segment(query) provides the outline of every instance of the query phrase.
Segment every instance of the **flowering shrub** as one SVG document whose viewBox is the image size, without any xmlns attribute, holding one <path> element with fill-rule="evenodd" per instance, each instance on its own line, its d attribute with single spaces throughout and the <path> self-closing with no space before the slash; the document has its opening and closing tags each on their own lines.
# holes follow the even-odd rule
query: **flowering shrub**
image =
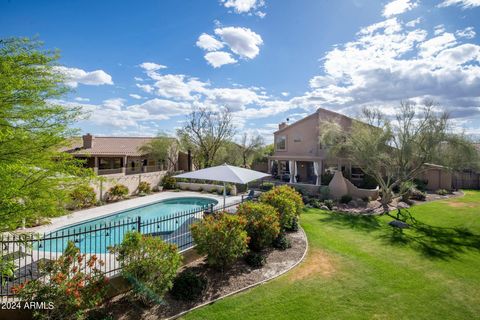
<svg viewBox="0 0 480 320">
<path fill-rule="evenodd" d="M 145 181 L 141 181 L 138 186 L 138 193 L 141 194 L 147 194 L 151 193 L 151 187 L 150 183 L 149 183 Z"/>
<path fill-rule="evenodd" d="M 172 287 L 175 276 L 181 264 L 181 255 L 179 254 L 175 245 L 166 243 L 160 238 L 147 235 L 143 235 L 136 231 L 126 234 L 121 244 L 110 249 L 112 253 L 118 253 L 118 260 L 122 269 L 121 274 L 132 286 L 132 292 L 134 297 L 139 299 L 145 303 L 160 303 L 165 293 Z"/>
<path fill-rule="evenodd" d="M 104 274 L 97 266 L 102 266 L 103 262 L 94 255 L 87 259 L 86 254 L 81 254 L 79 248 L 75 247 L 74 243 L 70 241 L 61 257 L 53 262 L 40 265 L 40 273 L 45 272 L 49 277 L 49 281 L 43 281 L 39 279 L 28 281 L 13 288 L 12 291 L 23 301 L 28 302 L 32 301 L 39 302 L 50 302 L 54 305 L 52 309 L 35 310 L 33 314 L 35 319 L 85 319 L 87 315 L 88 310 L 100 304 L 105 297 L 107 286 L 107 279 Z"/>
<path fill-rule="evenodd" d="M 191 226 L 192 235 L 196 244 L 196 249 L 198 253 L 207 255 L 207 263 L 214 268 L 222 269 L 232 264 L 238 258 L 247 252 L 249 239 L 245 227 L 247 223 L 243 217 L 231 215 L 227 213 L 221 213 L 216 217 L 212 216 L 208 216 L 203 220 L 196 223 Z"/>
<path fill-rule="evenodd" d="M 123 199 L 127 197 L 129 192 L 129 188 L 124 185 L 120 184 L 116 184 L 115 186 L 111 187 L 108 191 L 108 200 L 114 201 Z"/>
<path fill-rule="evenodd" d="M 176 188 L 176 184 L 177 182 L 176 178 L 173 177 L 169 175 L 165 175 L 162 179 L 162 180 L 161 184 L 165 190 L 169 190 L 174 189 Z"/>
<path fill-rule="evenodd" d="M 237 214 L 242 217 L 247 221 L 246 229 L 247 233 L 250 238 L 249 247 L 255 251 L 259 251 L 271 245 L 273 241 L 278 235 L 280 231 L 279 214 L 277 210 L 270 205 L 263 203 L 245 202 L 238 207 Z"/>
<path fill-rule="evenodd" d="M 70 197 L 71 201 L 69 204 L 69 208 L 74 209 L 79 209 L 86 208 L 96 205 L 96 194 L 94 190 L 91 186 L 82 184 L 78 186 L 70 193 Z"/>
<path fill-rule="evenodd" d="M 277 209 L 280 214 L 280 224 L 282 230 L 289 230 L 294 226 L 296 217 L 299 216 L 304 207 L 304 203 L 300 194 L 292 188 L 286 185 L 276 187 L 269 191 L 264 193 L 260 197 L 260 201 L 268 204 L 272 206 Z"/>
</svg>

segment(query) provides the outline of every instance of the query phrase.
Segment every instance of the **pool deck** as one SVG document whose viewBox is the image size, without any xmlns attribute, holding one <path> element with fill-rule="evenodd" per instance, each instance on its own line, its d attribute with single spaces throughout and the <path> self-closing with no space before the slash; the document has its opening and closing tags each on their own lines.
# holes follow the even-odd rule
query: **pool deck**
<svg viewBox="0 0 480 320">
<path fill-rule="evenodd" d="M 95 219 L 100 217 L 109 215 L 126 210 L 136 208 L 163 200 L 178 198 L 193 197 L 198 197 L 215 199 L 219 202 L 214 208 L 221 208 L 223 205 L 223 196 L 214 194 L 186 191 L 175 192 L 173 191 L 165 191 L 141 197 L 137 197 L 88 209 L 76 211 L 60 217 L 52 218 L 49 224 L 39 226 L 18 231 L 22 232 L 47 233 L 69 225 L 76 224 L 88 220 Z M 235 196 L 226 196 L 226 205 L 227 205 L 241 201 L 241 195 Z"/>
</svg>

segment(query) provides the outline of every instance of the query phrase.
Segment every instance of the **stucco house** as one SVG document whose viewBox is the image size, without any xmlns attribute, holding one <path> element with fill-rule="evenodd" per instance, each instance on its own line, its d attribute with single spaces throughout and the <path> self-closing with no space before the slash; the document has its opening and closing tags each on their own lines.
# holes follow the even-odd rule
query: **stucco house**
<svg viewBox="0 0 480 320">
<path fill-rule="evenodd" d="M 344 115 L 325 109 L 319 108 L 316 112 L 291 124 L 283 122 L 279 124 L 278 130 L 274 132 L 274 154 L 268 159 L 268 171 L 276 178 L 290 183 L 310 185 L 316 185 L 329 184 L 322 181 L 322 177 L 332 176 L 334 172 L 341 171 L 344 177 L 357 186 L 364 186 L 366 176 L 359 167 L 345 159 L 328 157 L 326 147 L 322 146 L 319 139 L 322 122 L 335 122 L 347 131 L 355 120 Z M 427 188 L 431 190 L 436 190 L 441 188 L 452 189 L 452 174 L 442 166 L 430 165 L 420 178 L 428 181 Z"/>
<path fill-rule="evenodd" d="M 93 136 L 89 133 L 80 137 L 72 139 L 71 146 L 62 150 L 72 154 L 77 158 L 86 160 L 85 165 L 90 168 L 93 168 L 96 173 L 100 175 L 115 174 L 134 174 L 167 170 L 167 164 L 142 152 L 141 147 L 152 141 L 153 137 L 115 137 Z M 175 168 L 168 168 L 172 170 L 188 170 L 189 164 L 188 155 L 182 152 L 178 152 L 178 160 Z"/>
</svg>

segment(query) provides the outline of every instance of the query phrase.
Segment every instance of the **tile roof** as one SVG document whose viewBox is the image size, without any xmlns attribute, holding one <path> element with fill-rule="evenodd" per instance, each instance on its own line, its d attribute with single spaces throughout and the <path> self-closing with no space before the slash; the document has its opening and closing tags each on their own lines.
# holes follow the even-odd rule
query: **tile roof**
<svg viewBox="0 0 480 320">
<path fill-rule="evenodd" d="M 63 148 L 63 151 L 78 155 L 89 155 L 93 156 L 98 155 L 125 156 L 141 156 L 145 154 L 139 150 L 140 148 L 154 139 L 153 137 L 109 137 L 95 136 L 93 139 L 91 148 L 83 148 L 83 142 L 82 137 L 78 137 L 72 138 L 70 147 Z"/>
</svg>

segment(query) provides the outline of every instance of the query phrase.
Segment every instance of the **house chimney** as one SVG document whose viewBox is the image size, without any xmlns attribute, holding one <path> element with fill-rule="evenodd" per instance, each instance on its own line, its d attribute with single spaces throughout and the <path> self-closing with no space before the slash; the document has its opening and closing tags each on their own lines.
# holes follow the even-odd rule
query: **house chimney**
<svg viewBox="0 0 480 320">
<path fill-rule="evenodd" d="M 83 142 L 83 148 L 85 149 L 89 149 L 93 147 L 94 139 L 94 138 L 90 133 L 86 133 L 88 134 L 82 136 Z"/>
<path fill-rule="evenodd" d="M 278 127 L 279 129 L 280 130 L 286 127 L 287 127 L 287 123 L 285 122 L 281 122 Z"/>
</svg>

